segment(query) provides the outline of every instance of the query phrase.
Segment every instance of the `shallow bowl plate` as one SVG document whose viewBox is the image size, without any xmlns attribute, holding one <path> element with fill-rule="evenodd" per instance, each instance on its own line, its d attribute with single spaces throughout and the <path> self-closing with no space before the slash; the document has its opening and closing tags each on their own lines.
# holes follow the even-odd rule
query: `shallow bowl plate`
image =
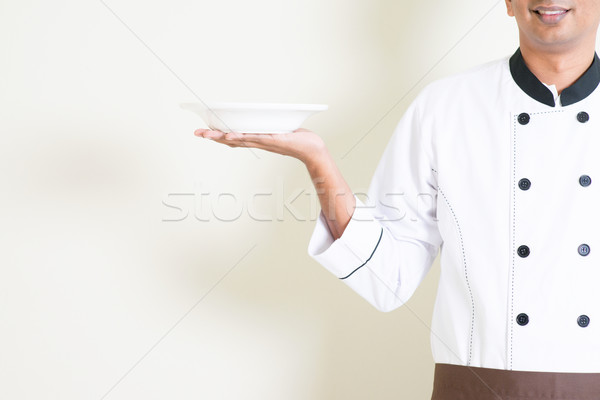
<svg viewBox="0 0 600 400">
<path fill-rule="evenodd" d="M 318 112 L 327 110 L 329 106 L 322 104 L 292 104 L 270 103 L 243 103 L 221 102 L 212 102 L 208 103 L 180 103 L 181 108 L 197 113 L 210 129 L 226 132 L 249 133 L 291 133 L 300 127 L 308 117 Z"/>
</svg>

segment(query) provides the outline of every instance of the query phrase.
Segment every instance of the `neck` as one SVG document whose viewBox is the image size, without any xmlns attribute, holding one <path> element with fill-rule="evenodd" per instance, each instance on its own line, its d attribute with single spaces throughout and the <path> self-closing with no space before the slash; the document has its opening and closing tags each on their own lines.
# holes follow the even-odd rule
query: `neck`
<svg viewBox="0 0 600 400">
<path fill-rule="evenodd" d="M 584 46 L 576 46 L 575 48 L 557 52 L 547 51 L 536 49 L 521 41 L 520 49 L 525 63 L 532 73 L 542 82 L 549 85 L 554 84 L 559 94 L 566 88 L 572 85 L 589 68 L 593 61 L 595 52 L 595 43 Z"/>
</svg>

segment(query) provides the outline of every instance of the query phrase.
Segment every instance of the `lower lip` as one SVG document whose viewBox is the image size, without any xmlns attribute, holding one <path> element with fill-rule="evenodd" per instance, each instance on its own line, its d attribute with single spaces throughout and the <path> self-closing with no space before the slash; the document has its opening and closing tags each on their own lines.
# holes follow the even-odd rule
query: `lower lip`
<svg viewBox="0 0 600 400">
<path fill-rule="evenodd" d="M 548 24 L 555 24 L 561 21 L 568 13 L 568 11 L 558 14 L 542 14 L 535 12 L 537 16 L 543 23 Z"/>
</svg>

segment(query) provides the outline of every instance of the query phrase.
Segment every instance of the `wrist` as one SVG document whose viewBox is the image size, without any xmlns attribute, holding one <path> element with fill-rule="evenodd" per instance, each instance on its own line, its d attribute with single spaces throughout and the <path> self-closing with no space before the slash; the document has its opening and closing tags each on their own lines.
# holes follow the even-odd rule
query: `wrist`
<svg viewBox="0 0 600 400">
<path fill-rule="evenodd" d="M 331 157 L 324 143 L 323 143 L 315 147 L 305 154 L 298 158 L 303 162 L 309 171 L 316 170 L 325 165 L 329 164 Z"/>
</svg>

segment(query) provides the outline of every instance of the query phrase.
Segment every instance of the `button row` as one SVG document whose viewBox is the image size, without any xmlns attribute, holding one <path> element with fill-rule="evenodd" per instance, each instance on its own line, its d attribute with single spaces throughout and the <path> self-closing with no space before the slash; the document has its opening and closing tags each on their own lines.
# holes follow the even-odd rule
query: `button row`
<svg viewBox="0 0 600 400">
<path fill-rule="evenodd" d="M 519 180 L 518 185 L 520 189 L 524 191 L 528 190 L 531 186 L 531 182 L 528 178 L 523 178 Z M 579 177 L 579 184 L 584 187 L 586 187 L 590 186 L 592 181 L 590 176 L 588 175 L 583 175 Z"/>
<path fill-rule="evenodd" d="M 517 316 L 516 321 L 520 326 L 526 326 L 529 322 L 529 315 L 522 313 Z M 531 119 L 530 115 L 526 113 L 522 113 L 516 118 L 520 125 L 527 125 Z M 530 251 L 529 247 L 525 245 L 521 245 L 517 250 L 518 255 L 523 258 L 530 256 Z M 531 186 L 531 181 L 526 178 L 522 178 L 518 184 L 519 188 L 524 191 L 529 190 Z M 590 322 L 590 318 L 586 315 L 582 315 L 577 318 L 577 322 L 580 327 L 587 327 Z M 591 177 L 587 175 L 583 175 L 579 177 L 579 182 L 582 187 L 587 187 L 591 185 Z M 581 244 L 578 248 L 578 253 L 582 256 L 587 256 L 591 250 L 588 244 Z M 581 123 L 587 123 L 590 118 L 588 112 L 579 112 L 577 115 L 577 121 Z"/>
<path fill-rule="evenodd" d="M 518 183 L 519 188 L 524 191 L 529 190 L 531 186 L 531 181 L 526 178 L 521 178 Z M 591 177 L 587 175 L 583 175 L 579 177 L 579 182 L 581 186 L 586 187 L 591 185 Z M 523 258 L 527 257 L 530 253 L 528 246 L 522 245 L 517 250 L 518 255 Z M 581 244 L 578 248 L 578 253 L 582 256 L 587 256 L 590 251 L 589 245 L 585 244 Z"/>
<path fill-rule="evenodd" d="M 517 118 L 518 122 L 522 125 L 527 125 L 530 121 L 530 115 L 527 113 L 521 113 Z M 579 112 L 577 115 L 577 119 L 580 123 L 584 123 L 588 122 L 590 118 L 588 113 L 586 112 Z"/>
<path fill-rule="evenodd" d="M 520 245 L 517 250 L 517 254 L 522 258 L 527 258 L 530 254 L 530 249 L 529 247 L 525 245 Z M 578 251 L 579 255 L 584 256 L 585 256 L 589 255 L 590 251 L 590 246 L 587 244 L 582 244 L 578 246 Z"/>
<path fill-rule="evenodd" d="M 529 322 L 529 317 L 526 313 L 521 313 L 517 316 L 516 321 L 520 326 L 524 326 L 528 324 Z M 577 322 L 580 327 L 585 327 L 589 326 L 590 320 L 590 318 L 586 315 L 582 315 L 577 318 Z"/>
</svg>

